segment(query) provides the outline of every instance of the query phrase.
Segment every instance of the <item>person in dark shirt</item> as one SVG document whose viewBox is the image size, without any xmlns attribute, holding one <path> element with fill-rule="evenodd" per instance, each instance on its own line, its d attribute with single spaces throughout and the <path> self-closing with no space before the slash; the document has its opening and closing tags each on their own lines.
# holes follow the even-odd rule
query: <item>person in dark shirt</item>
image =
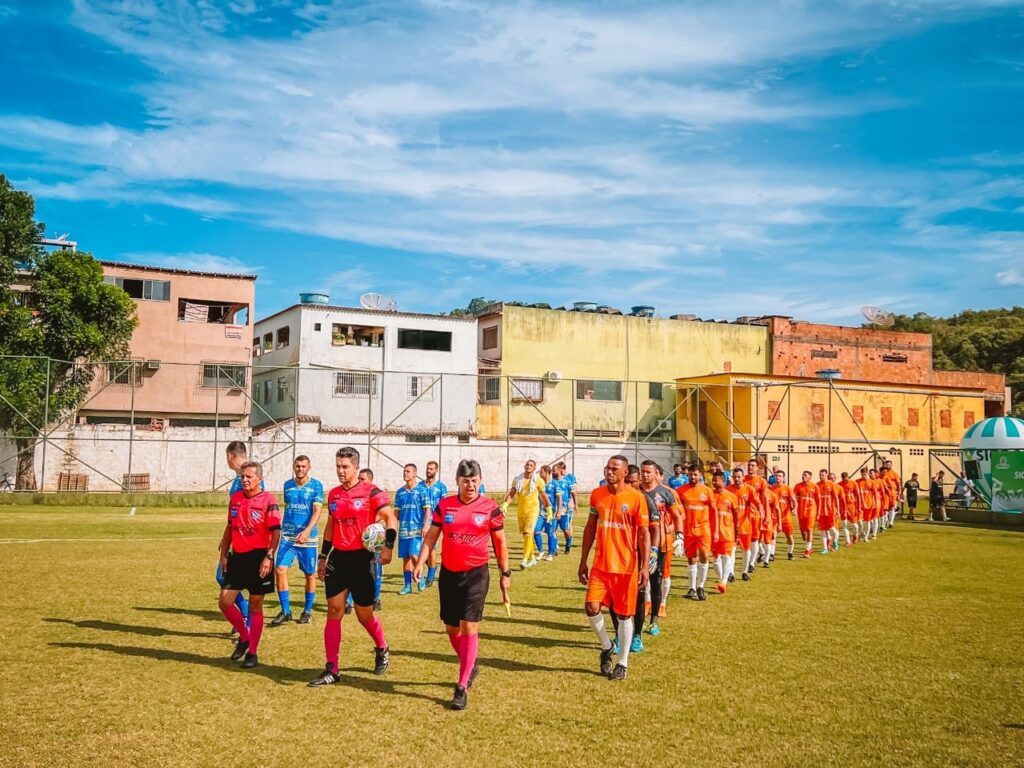
<svg viewBox="0 0 1024 768">
<path fill-rule="evenodd" d="M 917 473 L 912 473 L 911 478 L 904 483 L 905 496 L 907 507 L 907 519 L 912 521 L 915 520 L 915 514 L 918 501 L 918 494 L 920 489 L 920 485 Z"/>
<path fill-rule="evenodd" d="M 931 480 L 929 495 L 929 510 L 932 521 L 948 521 L 945 509 L 943 488 L 944 472 L 940 470 Z"/>
</svg>

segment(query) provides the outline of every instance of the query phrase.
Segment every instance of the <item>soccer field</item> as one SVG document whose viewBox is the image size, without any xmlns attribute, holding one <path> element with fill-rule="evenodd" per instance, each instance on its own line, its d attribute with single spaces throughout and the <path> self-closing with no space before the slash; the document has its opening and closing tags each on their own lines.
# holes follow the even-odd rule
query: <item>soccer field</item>
<svg viewBox="0 0 1024 768">
<path fill-rule="evenodd" d="M 437 617 L 437 591 L 400 598 L 401 570 L 393 563 L 386 572 L 381 616 L 392 648 L 392 667 L 382 679 L 371 676 L 372 644 L 352 616 L 345 620 L 341 662 L 344 684 L 319 690 L 304 685 L 322 668 L 323 599 L 320 595 L 314 625 L 265 629 L 257 670 L 245 672 L 227 658 L 232 648 L 217 603 L 213 576 L 222 510 L 142 508 L 130 518 L 125 508 L 4 507 L 0 547 L 7 569 L 0 634 L 0 765 L 337 766 L 702 765 L 942 765 L 1024 765 L 1024 533 L 903 523 L 873 542 L 807 561 L 779 561 L 719 596 L 711 574 L 705 603 L 684 601 L 686 569 L 677 559 L 665 631 L 630 659 L 629 679 L 618 684 L 599 677 L 597 644 L 582 612 L 583 588 L 576 583 L 577 553 L 512 576 L 513 618 L 502 611 L 494 578 L 479 647 L 481 670 L 464 713 L 448 711 L 457 664 Z M 277 612 L 277 596 L 267 596 L 267 619 Z M 292 570 L 293 603 L 302 584 Z"/>
</svg>

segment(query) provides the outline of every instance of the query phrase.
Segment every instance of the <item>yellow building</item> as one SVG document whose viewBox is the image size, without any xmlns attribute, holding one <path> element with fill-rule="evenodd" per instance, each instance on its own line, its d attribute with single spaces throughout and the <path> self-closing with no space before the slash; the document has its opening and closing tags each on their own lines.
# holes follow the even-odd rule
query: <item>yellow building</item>
<svg viewBox="0 0 1024 768">
<path fill-rule="evenodd" d="M 478 357 L 480 361 L 478 435 L 482 438 L 506 438 L 506 434 L 517 439 L 672 442 L 674 431 L 672 420 L 676 402 L 674 380 L 680 376 L 697 376 L 733 370 L 754 371 L 765 375 L 769 369 L 768 331 L 765 326 L 669 319 L 591 311 L 551 310 L 495 304 L 478 314 Z"/>
<path fill-rule="evenodd" d="M 738 373 L 725 374 L 676 379 L 676 439 L 692 448 L 703 460 L 718 458 L 730 465 L 742 463 L 756 453 L 771 465 L 780 465 L 791 479 L 805 469 L 854 472 L 866 463 L 870 467 L 875 456 L 892 457 L 895 467 L 905 479 L 916 471 L 924 485 L 931 472 L 930 452 L 948 456 L 955 449 L 965 429 L 985 417 L 985 388 L 941 387 Z"/>
</svg>

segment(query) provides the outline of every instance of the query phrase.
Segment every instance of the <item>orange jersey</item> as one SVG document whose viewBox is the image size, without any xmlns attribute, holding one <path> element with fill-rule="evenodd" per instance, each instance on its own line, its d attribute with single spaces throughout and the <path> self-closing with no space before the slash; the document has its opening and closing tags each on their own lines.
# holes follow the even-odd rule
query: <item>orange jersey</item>
<svg viewBox="0 0 1024 768">
<path fill-rule="evenodd" d="M 873 482 L 870 478 L 861 478 L 856 481 L 859 491 L 859 505 L 860 509 L 867 513 L 873 512 L 877 507 L 877 502 Z"/>
<path fill-rule="evenodd" d="M 780 504 L 779 497 L 773 492 L 769 492 L 767 496 L 768 506 L 765 512 L 762 516 L 761 525 L 761 533 L 772 533 L 777 530 L 781 520 L 780 513 Z"/>
<path fill-rule="evenodd" d="M 694 486 L 688 485 L 683 487 L 680 496 L 684 513 L 684 537 L 710 537 L 713 517 L 717 514 L 714 497 L 710 488 L 702 484 Z"/>
<path fill-rule="evenodd" d="M 727 488 L 737 500 L 737 533 L 749 535 L 753 532 L 754 512 L 758 505 L 756 497 L 756 492 L 753 487 L 745 483 L 728 485 Z"/>
<path fill-rule="evenodd" d="M 821 511 L 833 515 L 838 516 L 843 505 L 842 489 L 835 483 L 829 480 L 817 482 L 821 501 Z"/>
<path fill-rule="evenodd" d="M 869 481 L 872 483 L 876 500 L 876 508 L 880 511 L 888 508 L 887 501 L 887 494 L 885 484 L 882 480 L 876 478 L 876 479 Z"/>
<path fill-rule="evenodd" d="M 796 506 L 796 498 L 792 489 L 787 485 L 778 483 L 771 487 L 772 493 L 776 497 L 779 511 L 780 520 L 785 519 L 791 515 Z"/>
<path fill-rule="evenodd" d="M 758 475 L 749 475 L 744 478 L 744 484 L 750 486 L 755 492 L 754 496 L 757 503 L 754 517 L 759 523 L 762 513 L 763 515 L 764 496 L 770 492 L 770 487 L 766 479 Z"/>
<path fill-rule="evenodd" d="M 888 507 L 894 506 L 898 501 L 900 496 L 902 485 L 899 475 L 893 470 L 884 470 L 879 476 L 886 490 L 887 502 Z"/>
<path fill-rule="evenodd" d="M 855 519 L 860 510 L 860 490 L 858 487 L 857 482 L 851 479 L 848 479 L 839 483 L 841 489 L 844 497 L 844 508 L 847 519 Z"/>
<path fill-rule="evenodd" d="M 736 524 L 738 513 L 739 499 L 726 488 L 720 493 L 714 492 L 714 499 L 717 511 L 716 520 L 716 526 L 720 544 L 727 543 L 730 547 L 736 541 Z"/>
<path fill-rule="evenodd" d="M 816 518 L 817 511 L 820 505 L 820 497 L 819 490 L 813 482 L 800 482 L 793 489 L 793 493 L 796 500 L 796 507 L 798 516 L 802 519 L 806 517 L 812 520 Z"/>
<path fill-rule="evenodd" d="M 607 573 L 616 574 L 636 573 L 638 568 L 638 546 L 641 539 L 641 531 L 650 524 L 646 499 L 638 490 L 625 486 L 613 494 L 606 485 L 593 490 L 590 499 L 590 515 L 597 519 L 597 528 L 595 537 L 596 549 L 593 568 Z"/>
</svg>

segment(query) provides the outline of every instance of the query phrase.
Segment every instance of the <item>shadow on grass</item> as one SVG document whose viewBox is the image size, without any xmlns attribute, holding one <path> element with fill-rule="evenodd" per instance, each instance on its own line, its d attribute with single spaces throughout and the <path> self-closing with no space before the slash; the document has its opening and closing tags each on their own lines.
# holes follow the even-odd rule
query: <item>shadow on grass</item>
<svg viewBox="0 0 1024 768">
<path fill-rule="evenodd" d="M 93 629 L 158 637 L 165 636 L 196 638 L 218 638 L 223 639 L 227 637 L 227 632 L 194 632 L 175 630 L 151 626 L 123 624 L 112 622 L 96 620 L 83 620 L 77 621 L 59 618 L 44 618 L 43 622 L 58 624 L 66 624 L 82 629 Z"/>
<path fill-rule="evenodd" d="M 227 622 L 222 612 L 218 610 L 205 610 L 168 606 L 134 606 L 133 610 L 149 612 L 154 612 L 174 615 L 191 616 L 207 620 L 220 622 L 226 624 Z"/>
<path fill-rule="evenodd" d="M 580 617 L 583 621 L 585 616 L 584 611 L 583 600 L 581 599 L 578 607 L 570 607 L 554 605 L 542 605 L 513 602 L 513 611 L 517 608 L 522 608 L 571 614 Z"/>
<path fill-rule="evenodd" d="M 587 625 L 583 621 L 583 611 L 580 611 L 581 622 L 574 624 L 544 620 L 533 620 L 514 617 L 510 618 L 503 615 L 496 615 L 494 618 L 494 626 L 499 626 L 503 624 L 512 624 L 525 625 L 539 629 L 546 629 L 550 631 L 561 632 L 576 632 L 587 629 Z"/>
<path fill-rule="evenodd" d="M 481 639 L 523 645 L 535 648 L 571 648 L 575 649 L 585 647 L 584 643 L 576 641 L 562 640 L 546 637 L 537 637 L 513 635 L 506 635 L 482 632 L 479 635 Z"/>
<path fill-rule="evenodd" d="M 483 669 L 488 667 L 513 672 L 552 672 L 591 675 L 593 671 L 581 668 L 559 667 L 551 667 L 504 658 L 478 656 L 477 662 Z M 392 657 L 411 657 L 430 661 L 456 663 L 455 653 L 443 654 L 420 651 L 400 650 L 392 650 Z M 485 639 L 490 636 L 482 635 Z M 506 639 L 496 637 L 493 639 Z"/>
</svg>

